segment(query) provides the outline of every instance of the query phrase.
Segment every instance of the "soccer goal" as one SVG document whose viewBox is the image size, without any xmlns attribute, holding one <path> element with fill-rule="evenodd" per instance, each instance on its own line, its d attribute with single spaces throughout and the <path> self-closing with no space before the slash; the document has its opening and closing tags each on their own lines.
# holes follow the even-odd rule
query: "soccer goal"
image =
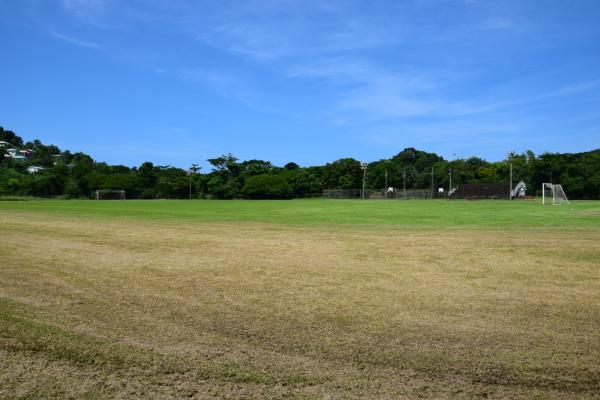
<svg viewBox="0 0 600 400">
<path fill-rule="evenodd" d="M 552 198 L 552 205 L 560 205 L 564 203 L 570 204 L 567 197 L 561 185 L 560 184 L 544 183 L 542 185 L 542 191 L 543 205 L 547 204 L 546 203 L 546 197 L 548 197 L 548 203 L 550 195 Z"/>
<path fill-rule="evenodd" d="M 95 193 L 95 199 L 98 200 L 124 200 L 125 198 L 125 191 L 123 190 L 96 190 Z"/>
</svg>

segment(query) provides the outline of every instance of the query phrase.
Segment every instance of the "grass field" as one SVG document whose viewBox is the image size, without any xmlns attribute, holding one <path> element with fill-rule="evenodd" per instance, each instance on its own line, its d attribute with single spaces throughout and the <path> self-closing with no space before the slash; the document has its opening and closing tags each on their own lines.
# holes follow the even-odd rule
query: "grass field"
<svg viewBox="0 0 600 400">
<path fill-rule="evenodd" d="M 374 201 L 296 200 L 288 201 L 0 201 L 0 398 L 202 398 L 284 398 L 317 399 L 376 398 L 600 399 L 600 202 L 572 202 L 571 206 L 543 207 L 536 201 Z"/>
</svg>

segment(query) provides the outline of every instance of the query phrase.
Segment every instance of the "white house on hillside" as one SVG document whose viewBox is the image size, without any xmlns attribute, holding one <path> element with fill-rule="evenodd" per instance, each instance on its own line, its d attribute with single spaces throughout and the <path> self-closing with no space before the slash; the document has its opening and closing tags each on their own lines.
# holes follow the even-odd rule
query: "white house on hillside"
<svg viewBox="0 0 600 400">
<path fill-rule="evenodd" d="M 26 149 L 20 150 L 16 148 L 10 148 L 6 150 L 7 154 L 3 155 L 7 158 L 10 158 L 16 160 L 22 160 L 26 159 L 33 154 L 33 150 Z M 7 142 L 2 142 L 5 143 Z"/>
<path fill-rule="evenodd" d="M 12 148 L 6 150 L 7 154 L 4 155 L 4 157 L 16 160 L 23 160 L 27 159 L 27 157 L 23 155 L 19 154 L 20 153 L 18 149 Z"/>
<path fill-rule="evenodd" d="M 43 167 L 39 166 L 30 166 L 27 168 L 27 172 L 31 174 L 34 173 L 36 173 L 44 169 Z"/>
</svg>

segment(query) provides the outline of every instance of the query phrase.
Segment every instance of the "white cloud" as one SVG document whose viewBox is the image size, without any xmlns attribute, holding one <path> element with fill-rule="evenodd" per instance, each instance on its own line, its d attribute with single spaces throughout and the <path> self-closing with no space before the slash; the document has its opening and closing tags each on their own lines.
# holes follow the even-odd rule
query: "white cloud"
<svg viewBox="0 0 600 400">
<path fill-rule="evenodd" d="M 477 28 L 491 30 L 502 30 L 511 29 L 515 26 L 513 22 L 507 18 L 499 17 L 495 17 L 484 20 L 480 24 L 476 25 Z"/>
<path fill-rule="evenodd" d="M 547 93 L 516 96 L 524 91 L 515 87 L 504 93 L 495 92 L 496 81 L 477 88 L 472 64 L 452 64 L 455 56 L 449 54 L 449 65 L 437 64 L 414 48 L 422 45 L 427 52 L 438 51 L 440 61 L 452 48 L 452 42 L 460 43 L 460 47 L 467 47 L 474 36 L 504 35 L 506 30 L 519 30 L 524 21 L 496 5 L 485 5 L 473 0 L 464 2 L 468 8 L 477 9 L 469 14 L 454 10 L 457 21 L 429 24 L 431 8 L 444 8 L 435 2 L 364 7 L 362 3 L 349 0 L 325 2 L 252 0 L 243 3 L 226 0 L 216 5 L 181 1 L 112 2 L 109 7 L 108 0 L 61 0 L 64 7 L 80 18 L 108 20 L 109 16 L 127 15 L 135 24 L 150 24 L 146 13 L 160 20 L 161 26 L 184 31 L 206 45 L 242 59 L 258 68 L 246 74 L 243 67 L 221 70 L 214 66 L 168 67 L 172 75 L 209 86 L 222 95 L 236 99 L 249 106 L 257 107 L 259 98 L 269 98 L 268 87 L 261 82 L 260 69 L 269 77 L 303 80 L 322 80 L 332 87 L 325 92 L 333 99 L 326 113 L 333 124 L 351 124 L 355 121 L 391 120 L 409 117 L 427 116 L 447 118 L 486 113 L 559 96 L 577 93 L 595 88 L 599 83 L 595 81 L 569 86 Z M 56 38 L 83 47 L 97 48 L 98 44 L 55 33 Z M 406 48 L 424 59 L 416 59 L 412 65 L 399 56 Z M 394 55 L 392 59 L 378 59 L 376 53 L 383 49 L 382 53 Z M 461 89 L 462 84 L 472 84 L 471 93 Z"/>
<path fill-rule="evenodd" d="M 532 103 L 557 97 L 586 92 L 600 87 L 600 79 L 570 84 L 545 93 L 533 94 L 529 96 L 510 98 L 502 101 L 490 102 L 481 101 L 476 103 L 475 102 L 467 103 L 455 103 L 451 109 L 452 115 L 459 116 L 484 113 Z M 516 90 L 511 92 L 517 92 Z"/>
<path fill-rule="evenodd" d="M 454 73 L 450 71 L 439 71 L 435 70 L 418 72 L 410 70 L 399 72 L 394 72 L 359 61 L 346 59 L 322 59 L 321 61 L 291 67 L 287 73 L 287 77 L 321 79 L 337 86 L 338 100 L 335 106 L 333 121 L 345 121 L 346 124 L 353 120 L 366 118 L 370 120 L 383 120 L 414 116 L 455 117 L 487 113 L 558 97 L 586 92 L 600 87 L 600 79 L 566 85 L 545 93 L 533 93 L 529 95 L 518 97 L 513 94 L 523 92 L 522 88 L 512 87 L 502 95 L 494 93 L 494 87 L 487 87 L 485 92 L 461 97 L 446 95 L 443 89 L 447 87 L 455 87 L 468 80 L 468 73 Z M 501 100 L 488 100 L 496 98 Z"/>
<path fill-rule="evenodd" d="M 80 18 L 85 19 L 95 18 L 104 12 L 106 4 L 106 0 L 62 0 L 62 6 L 69 12 Z"/>
<path fill-rule="evenodd" d="M 183 68 L 175 73 L 180 79 L 196 82 L 208 86 L 221 95 L 227 97 L 233 98 L 250 107 L 257 107 L 257 95 L 251 90 L 247 86 L 241 78 L 236 73 L 211 69 L 195 68 Z"/>
<path fill-rule="evenodd" d="M 96 43 L 82 40 L 56 32 L 52 32 L 52 37 L 63 41 L 76 46 L 94 49 L 97 49 L 101 47 Z"/>
<path fill-rule="evenodd" d="M 296 78 L 307 78 L 324 79 L 340 87 L 339 96 L 334 112 L 336 121 L 340 119 L 340 114 L 348 114 L 343 120 L 352 119 L 352 116 L 374 120 L 431 114 L 447 107 L 442 100 L 436 97 L 435 91 L 439 78 L 435 79 L 427 74 L 410 71 L 399 72 L 395 73 L 361 62 L 344 59 L 330 59 L 307 65 L 292 67 L 287 75 Z"/>
<path fill-rule="evenodd" d="M 337 52 L 375 48 L 402 40 L 402 24 L 396 19 L 387 20 L 388 16 L 365 12 L 357 12 L 357 6 L 351 2 L 300 2 L 296 1 L 274 2 L 252 1 L 241 4 L 236 1 L 233 6 L 218 10 L 206 16 L 201 24 L 196 24 L 195 28 L 197 39 L 213 47 L 242 56 L 260 60 L 278 60 L 283 58 L 312 56 Z"/>
</svg>

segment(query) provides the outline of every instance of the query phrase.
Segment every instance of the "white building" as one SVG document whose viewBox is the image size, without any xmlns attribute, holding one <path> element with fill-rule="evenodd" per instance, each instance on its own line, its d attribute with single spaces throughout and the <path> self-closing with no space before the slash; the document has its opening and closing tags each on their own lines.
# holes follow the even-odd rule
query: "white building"
<svg viewBox="0 0 600 400">
<path fill-rule="evenodd" d="M 6 152 L 5 157 L 8 158 L 16 160 L 24 160 L 28 158 L 34 152 L 31 150 L 27 149 L 21 150 L 14 148 L 10 148 L 6 150 Z"/>
<path fill-rule="evenodd" d="M 44 169 L 43 167 L 37 166 L 31 166 L 27 167 L 27 172 L 31 174 L 36 173 Z"/>
</svg>

